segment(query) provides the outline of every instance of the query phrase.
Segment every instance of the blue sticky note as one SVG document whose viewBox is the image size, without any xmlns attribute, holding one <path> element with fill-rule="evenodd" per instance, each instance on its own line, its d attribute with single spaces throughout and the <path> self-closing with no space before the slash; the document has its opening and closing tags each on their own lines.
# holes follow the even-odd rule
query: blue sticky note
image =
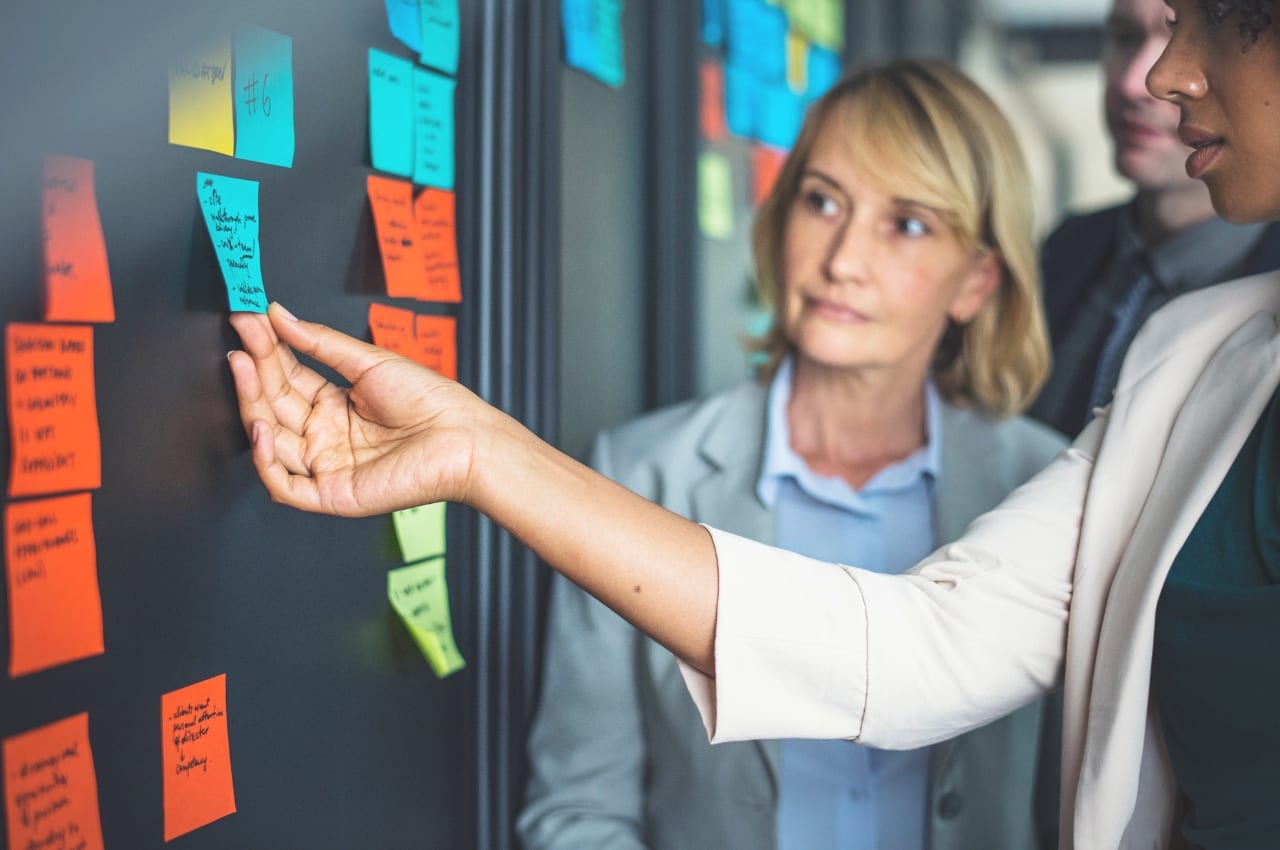
<svg viewBox="0 0 1280 850">
<path fill-rule="evenodd" d="M 701 36 L 704 43 L 709 46 L 718 47 L 723 44 L 725 36 L 724 6 L 725 0 L 702 0 L 702 17 Z"/>
<path fill-rule="evenodd" d="M 290 37 L 259 27 L 244 27 L 236 35 L 234 43 L 235 88 L 233 94 L 236 121 L 235 154 L 237 158 L 286 167 L 292 167 L 295 149 L 294 110 L 292 60 L 292 41 Z"/>
<path fill-rule="evenodd" d="M 420 52 L 420 61 L 424 64 L 456 76 L 459 56 L 459 13 L 457 0 L 420 0 L 421 45 Z"/>
<path fill-rule="evenodd" d="M 725 105 L 728 128 L 732 134 L 749 139 L 756 138 L 757 132 L 756 116 L 757 90 L 759 86 L 753 74 L 747 70 L 728 63 L 725 67 Z"/>
<path fill-rule="evenodd" d="M 385 0 L 389 28 L 393 36 L 411 50 L 418 52 L 422 50 L 422 28 L 419 9 L 419 0 Z"/>
<path fill-rule="evenodd" d="M 799 134 L 803 120 L 805 103 L 802 97 L 797 95 L 784 83 L 762 84 L 758 90 L 762 106 L 758 120 L 757 131 L 759 141 L 788 151 L 794 144 Z"/>
<path fill-rule="evenodd" d="M 415 148 L 413 175 L 413 183 L 452 191 L 454 180 L 454 97 L 456 85 L 455 80 L 416 66 L 413 70 L 414 88 L 413 96 Z"/>
<path fill-rule="evenodd" d="M 562 0 L 562 24 L 565 48 L 565 63 L 583 71 L 613 87 L 620 87 L 625 79 L 624 41 L 622 31 L 622 0 Z"/>
<path fill-rule="evenodd" d="M 760 0 L 729 0 L 727 11 L 728 58 L 730 62 L 750 71 L 763 80 L 770 82 L 785 80 L 787 51 L 786 38 L 788 27 L 785 11 Z"/>
<path fill-rule="evenodd" d="M 268 304 L 261 272 L 259 250 L 259 225 L 258 182 L 198 172 L 196 183 L 199 204 L 219 262 L 232 311 L 266 312 Z"/>
<path fill-rule="evenodd" d="M 841 73 L 840 56 L 834 52 L 814 45 L 809 50 L 807 78 L 808 84 L 806 95 L 807 100 L 812 101 L 823 95 L 839 80 Z"/>
<path fill-rule="evenodd" d="M 371 159 L 373 168 L 408 178 L 414 173 L 414 67 L 412 61 L 371 48 L 368 52 L 369 96 L 369 126 Z"/>
</svg>

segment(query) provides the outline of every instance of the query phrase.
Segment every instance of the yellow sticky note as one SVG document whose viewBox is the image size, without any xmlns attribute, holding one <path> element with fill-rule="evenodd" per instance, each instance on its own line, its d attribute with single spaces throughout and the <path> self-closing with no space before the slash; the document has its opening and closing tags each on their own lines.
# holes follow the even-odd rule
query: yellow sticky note
<svg viewBox="0 0 1280 850">
<path fill-rule="evenodd" d="M 432 557 L 443 556 L 446 550 L 445 513 L 445 501 L 433 504 L 393 512 L 392 518 L 404 561 L 410 563 Z"/>
<path fill-rule="evenodd" d="M 445 577 L 445 561 L 442 557 L 388 571 L 388 599 L 438 677 L 443 678 L 465 667 L 466 663 L 457 647 L 453 637 L 447 587 Z"/>
<path fill-rule="evenodd" d="M 202 49 L 191 50 L 178 57 L 169 68 L 169 143 L 213 151 L 232 156 L 235 148 L 231 66 L 232 46 L 230 36 L 212 36 Z"/>
<path fill-rule="evenodd" d="M 730 238 L 733 232 L 733 211 L 731 169 L 728 159 L 719 153 L 705 152 L 698 157 L 698 218 L 700 230 L 708 238 L 724 240 Z"/>
</svg>

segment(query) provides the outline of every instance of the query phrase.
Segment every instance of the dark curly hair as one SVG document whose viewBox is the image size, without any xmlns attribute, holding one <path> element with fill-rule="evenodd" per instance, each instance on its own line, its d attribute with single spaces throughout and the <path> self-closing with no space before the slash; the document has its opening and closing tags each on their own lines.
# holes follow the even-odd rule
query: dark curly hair
<svg viewBox="0 0 1280 850">
<path fill-rule="evenodd" d="M 1232 17 L 1236 19 L 1246 49 L 1254 43 L 1262 32 L 1272 25 L 1272 12 L 1277 0 L 1199 0 L 1210 22 L 1216 24 Z"/>
</svg>

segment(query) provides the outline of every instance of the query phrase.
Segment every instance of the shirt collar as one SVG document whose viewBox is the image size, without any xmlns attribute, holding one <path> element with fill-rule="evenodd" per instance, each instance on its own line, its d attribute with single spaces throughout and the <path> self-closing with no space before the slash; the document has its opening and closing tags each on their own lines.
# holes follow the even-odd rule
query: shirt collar
<svg viewBox="0 0 1280 850">
<path fill-rule="evenodd" d="M 1155 245 L 1147 245 L 1137 229 L 1136 204 L 1130 204 L 1124 210 L 1119 223 L 1121 253 L 1145 252 L 1151 270 L 1158 284 L 1174 295 L 1223 281 L 1238 268 L 1262 237 L 1266 223 L 1233 225 L 1216 216 L 1173 234 Z"/>
<path fill-rule="evenodd" d="M 880 471 L 857 492 L 842 479 L 818 475 L 808 468 L 803 459 L 791 449 L 786 412 L 792 389 L 793 361 L 789 355 L 781 362 L 768 390 L 764 454 L 756 488 L 758 497 L 770 509 L 775 508 L 781 483 L 790 477 L 813 498 L 851 509 L 865 509 L 862 497 L 912 487 L 920 480 L 936 481 L 940 467 L 941 421 L 941 400 L 930 378 L 925 383 L 926 423 L 926 443 L 906 458 Z"/>
</svg>

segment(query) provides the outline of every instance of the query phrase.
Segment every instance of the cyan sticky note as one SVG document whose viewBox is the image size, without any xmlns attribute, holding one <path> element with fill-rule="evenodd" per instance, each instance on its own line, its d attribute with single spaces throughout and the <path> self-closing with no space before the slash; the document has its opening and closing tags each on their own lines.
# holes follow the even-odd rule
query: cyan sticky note
<svg viewBox="0 0 1280 850">
<path fill-rule="evenodd" d="M 808 56 L 808 66 L 806 99 L 811 102 L 826 93 L 839 79 L 841 74 L 840 56 L 829 50 L 816 46 L 811 46 Z"/>
<path fill-rule="evenodd" d="M 219 262 L 232 311 L 266 312 L 268 304 L 260 268 L 259 241 L 258 182 L 198 172 L 196 182 L 198 201 Z"/>
<path fill-rule="evenodd" d="M 764 81 L 784 81 L 786 76 L 787 45 L 786 38 L 788 29 L 786 13 L 780 8 L 759 0 L 729 0 L 727 14 L 728 59 L 730 63 L 750 71 Z"/>
<path fill-rule="evenodd" d="M 620 87 L 625 79 L 624 42 L 622 28 L 623 0 L 562 0 L 561 8 L 566 64 L 583 71 L 613 87 Z"/>
<path fill-rule="evenodd" d="M 418 52 L 422 50 L 422 31 L 419 0 L 385 0 L 389 28 L 393 36 L 413 51 Z"/>
<path fill-rule="evenodd" d="M 414 92 L 413 96 L 415 151 L 412 182 L 422 185 L 451 190 L 454 183 L 454 99 L 456 84 L 453 79 L 419 67 L 413 67 Z"/>
<path fill-rule="evenodd" d="M 791 91 L 790 87 L 785 83 L 763 84 L 757 92 L 762 95 L 757 126 L 757 137 L 761 142 L 787 151 L 793 146 L 799 134 L 803 120 L 805 103 L 803 98 Z"/>
<path fill-rule="evenodd" d="M 373 168 L 408 178 L 414 174 L 415 127 L 414 122 L 414 67 L 412 61 L 370 48 L 368 54 L 369 94 L 369 126 L 371 159 Z"/>
<path fill-rule="evenodd" d="M 292 41 L 290 37 L 259 27 L 245 27 L 236 34 L 234 45 L 235 88 L 234 93 L 236 124 L 235 154 L 237 158 L 286 167 L 292 167 L 295 149 L 294 110 L 292 60 Z"/>
<path fill-rule="evenodd" d="M 446 549 L 445 513 L 447 503 L 440 502 L 432 504 L 396 511 L 392 515 L 393 523 L 404 561 L 410 563 L 432 557 L 443 555 Z"/>
<path fill-rule="evenodd" d="M 757 132 L 756 111 L 759 83 L 750 71 L 729 63 L 725 68 L 725 109 L 729 131 L 735 135 L 745 138 L 756 138 Z"/>
<path fill-rule="evenodd" d="M 723 44 L 725 36 L 724 8 L 725 0 L 702 0 L 702 13 L 701 34 L 702 40 L 707 46 L 718 47 Z"/>
<path fill-rule="evenodd" d="M 458 68 L 459 50 L 459 13 L 457 0 L 420 0 L 421 45 L 420 60 L 423 64 L 456 76 Z"/>
</svg>

